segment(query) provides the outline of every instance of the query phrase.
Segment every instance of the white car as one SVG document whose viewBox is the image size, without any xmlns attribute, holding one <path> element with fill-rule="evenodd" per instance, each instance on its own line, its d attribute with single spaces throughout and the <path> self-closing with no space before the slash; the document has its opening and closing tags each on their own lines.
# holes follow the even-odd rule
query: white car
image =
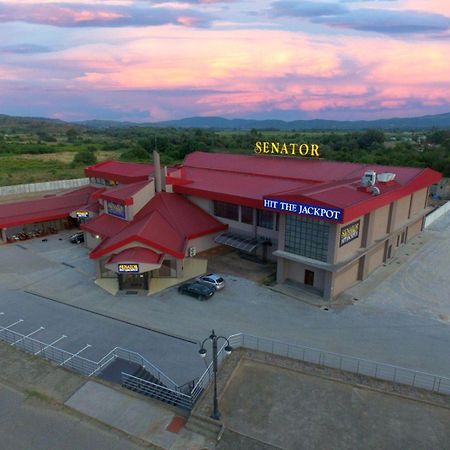
<svg viewBox="0 0 450 450">
<path fill-rule="evenodd" d="M 208 273 L 210 274 L 203 275 L 197 278 L 196 281 L 207 285 L 213 287 L 217 290 L 222 290 L 225 286 L 225 282 L 222 276 L 212 273 Z"/>
</svg>

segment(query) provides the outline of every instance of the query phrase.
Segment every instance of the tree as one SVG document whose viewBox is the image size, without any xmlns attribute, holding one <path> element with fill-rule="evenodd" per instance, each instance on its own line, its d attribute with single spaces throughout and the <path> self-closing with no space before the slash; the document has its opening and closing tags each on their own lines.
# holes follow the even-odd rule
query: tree
<svg viewBox="0 0 450 450">
<path fill-rule="evenodd" d="M 73 160 L 73 164 L 76 165 L 82 164 L 87 165 L 95 164 L 97 162 L 97 158 L 94 152 L 85 150 L 83 151 L 77 152 Z"/>
<path fill-rule="evenodd" d="M 366 149 L 373 148 L 377 144 L 383 144 L 385 140 L 384 133 L 380 130 L 372 129 L 364 132 L 358 138 L 358 143 L 360 148 Z"/>
</svg>

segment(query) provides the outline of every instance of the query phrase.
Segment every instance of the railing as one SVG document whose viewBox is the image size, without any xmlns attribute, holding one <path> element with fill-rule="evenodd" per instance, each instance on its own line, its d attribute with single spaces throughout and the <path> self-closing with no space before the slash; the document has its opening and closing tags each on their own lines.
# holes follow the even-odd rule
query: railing
<svg viewBox="0 0 450 450">
<path fill-rule="evenodd" d="M 242 347 L 278 355 L 326 367 L 342 370 L 358 375 L 362 375 L 374 378 L 380 380 L 422 389 L 442 394 L 450 395 L 450 378 L 418 371 L 397 366 L 349 356 L 317 349 L 254 336 L 241 333 L 230 337 L 230 342 L 233 347 Z"/>
<path fill-rule="evenodd" d="M 14 331 L 7 328 L 0 328 L 0 340 L 4 341 L 16 347 L 33 354 L 37 355 L 37 354 L 45 359 L 55 362 L 64 367 L 69 368 L 84 375 L 89 376 L 96 368 L 98 363 L 81 356 L 58 348 L 50 344 L 48 344 Z"/>
<path fill-rule="evenodd" d="M 192 399 L 191 395 L 185 394 L 176 390 L 173 390 L 169 388 L 122 372 L 121 374 L 122 386 L 142 394 L 147 395 L 175 406 L 190 410 L 192 407 Z"/>
<path fill-rule="evenodd" d="M 156 378 L 163 383 L 169 388 L 176 390 L 180 390 L 178 384 L 169 377 L 162 372 L 161 370 L 138 353 L 118 347 L 116 347 L 115 350 L 116 357 L 124 359 L 131 362 L 134 362 L 140 365 L 149 372 Z"/>
</svg>

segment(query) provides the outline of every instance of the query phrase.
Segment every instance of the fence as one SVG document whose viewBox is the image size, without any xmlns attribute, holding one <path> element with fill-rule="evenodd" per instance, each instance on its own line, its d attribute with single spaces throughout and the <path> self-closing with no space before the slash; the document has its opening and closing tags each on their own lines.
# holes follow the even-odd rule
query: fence
<svg viewBox="0 0 450 450">
<path fill-rule="evenodd" d="M 145 395 L 147 395 L 170 404 L 186 409 L 191 410 L 193 403 L 192 396 L 169 388 L 122 372 L 121 374 L 122 386 Z"/>
<path fill-rule="evenodd" d="M 380 380 L 422 389 L 442 394 L 450 395 L 450 378 L 431 374 L 388 364 L 363 359 L 303 346 L 296 345 L 240 333 L 230 337 L 230 342 L 233 347 L 242 347 L 269 353 L 323 366 L 349 372 L 358 375 L 362 375 L 374 378 Z"/>
<path fill-rule="evenodd" d="M 48 344 L 9 329 L 5 327 L 0 329 L 0 340 L 4 341 L 16 347 L 33 354 L 39 356 L 80 373 L 89 376 L 97 367 L 97 363 L 91 360 L 81 357 L 79 353 L 91 346 L 85 347 L 77 353 L 72 353 L 58 348 L 51 344 Z"/>
<path fill-rule="evenodd" d="M 54 344 L 65 337 L 64 335 L 49 345 L 30 336 L 43 328 L 41 327 L 26 336 L 9 328 L 23 321 L 20 320 L 8 326 L 0 328 L 0 339 L 18 348 L 51 361 L 87 376 L 97 375 L 106 366 L 118 358 L 141 365 L 157 379 L 163 386 L 122 372 L 122 382 L 124 386 L 190 410 L 202 393 L 208 386 L 213 378 L 213 363 L 211 362 L 189 393 L 182 392 L 185 385 L 179 386 L 158 368 L 136 352 L 117 347 L 112 350 L 97 362 L 80 356 L 79 354 L 91 346 L 87 345 L 78 352 L 73 353 L 57 348 Z M 282 356 L 325 367 L 342 370 L 358 375 L 368 376 L 380 380 L 422 389 L 442 394 L 450 395 L 450 378 L 431 374 L 388 364 L 376 362 L 304 346 L 297 345 L 240 333 L 229 337 L 230 345 L 235 348 L 241 347 Z M 218 349 L 218 365 L 220 366 L 226 355 L 225 343 Z"/>
<path fill-rule="evenodd" d="M 43 192 L 51 190 L 67 189 L 79 187 L 89 184 L 89 178 L 80 178 L 82 179 L 60 180 L 37 183 L 25 184 L 6 186 L 0 186 L 0 196 L 16 194 L 30 193 L 39 192 Z"/>
</svg>

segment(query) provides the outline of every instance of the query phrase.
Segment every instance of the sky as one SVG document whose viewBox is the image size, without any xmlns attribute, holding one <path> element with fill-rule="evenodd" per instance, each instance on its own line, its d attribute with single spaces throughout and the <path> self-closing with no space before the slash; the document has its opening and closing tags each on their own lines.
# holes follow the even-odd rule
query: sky
<svg viewBox="0 0 450 450">
<path fill-rule="evenodd" d="M 406 117 L 450 112 L 450 0 L 296 0 L 182 0 L 178 1 L 138 0 L 0 0 L 0 114 L 48 117 L 71 121 L 94 119 L 151 122 L 198 116 L 293 120 L 314 118 L 348 120 Z"/>
</svg>

